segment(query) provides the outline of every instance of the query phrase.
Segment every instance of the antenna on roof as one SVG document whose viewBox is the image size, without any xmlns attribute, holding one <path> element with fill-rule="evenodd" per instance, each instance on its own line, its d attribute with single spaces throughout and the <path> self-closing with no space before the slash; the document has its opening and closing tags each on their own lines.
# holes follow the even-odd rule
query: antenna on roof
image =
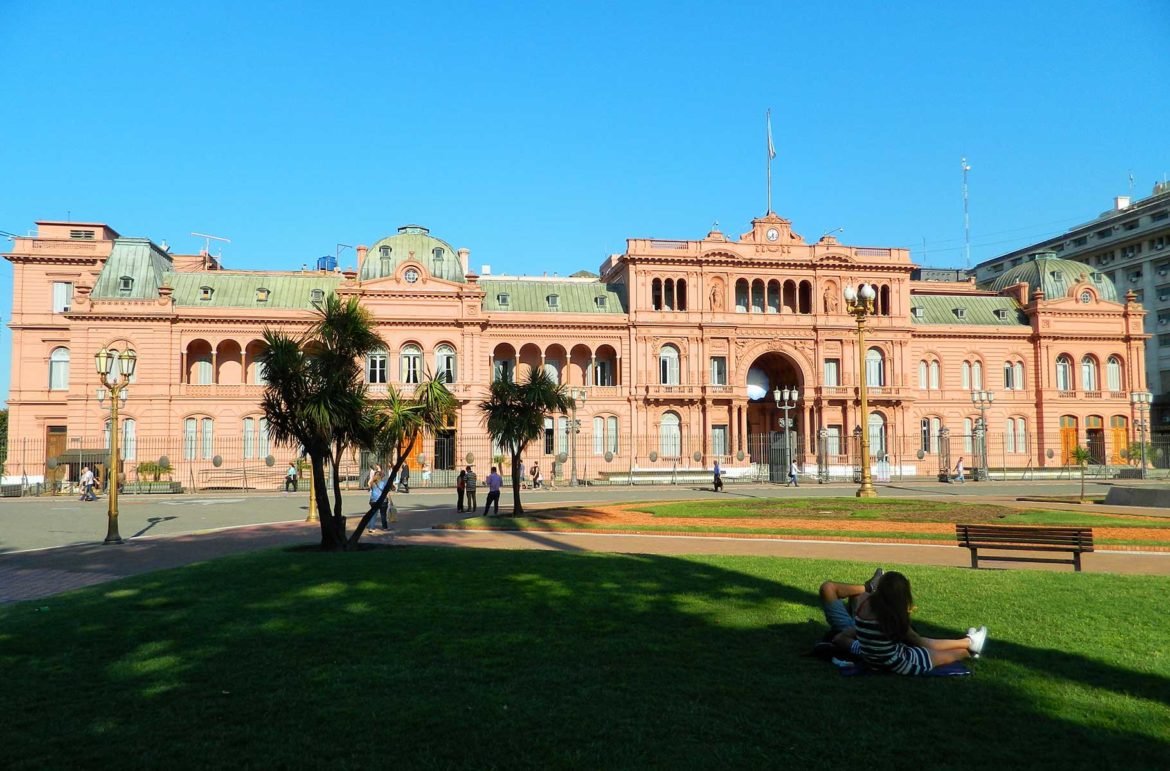
<svg viewBox="0 0 1170 771">
<path fill-rule="evenodd" d="M 210 240 L 213 240 L 224 243 L 231 243 L 230 239 L 201 233 L 192 232 L 191 235 L 205 239 L 205 245 L 202 253 L 205 255 L 209 255 Z M 222 245 L 217 255 L 217 258 L 222 256 Z"/>
</svg>

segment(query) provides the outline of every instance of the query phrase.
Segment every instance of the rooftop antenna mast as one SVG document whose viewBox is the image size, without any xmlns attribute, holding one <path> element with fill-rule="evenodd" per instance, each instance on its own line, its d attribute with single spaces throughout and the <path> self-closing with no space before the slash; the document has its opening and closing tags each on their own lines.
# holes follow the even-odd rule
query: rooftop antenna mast
<svg viewBox="0 0 1170 771">
<path fill-rule="evenodd" d="M 967 159 L 964 156 L 961 160 L 961 165 L 963 176 L 962 192 L 963 196 L 964 224 L 964 236 L 965 268 L 969 271 L 971 266 L 970 257 L 970 239 L 969 216 L 968 193 L 968 173 L 972 167 L 967 163 Z"/>
<path fill-rule="evenodd" d="M 223 243 L 231 243 L 230 239 L 207 234 L 192 232 L 190 235 L 205 239 L 205 245 L 202 253 L 209 256 L 210 242 L 213 240 Z M 222 256 L 222 245 L 217 255 L 217 259 Z"/>
</svg>

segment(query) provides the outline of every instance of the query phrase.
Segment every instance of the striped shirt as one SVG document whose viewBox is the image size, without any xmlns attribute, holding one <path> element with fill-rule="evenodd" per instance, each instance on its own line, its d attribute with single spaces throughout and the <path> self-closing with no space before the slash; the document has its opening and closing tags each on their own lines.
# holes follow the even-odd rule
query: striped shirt
<svg viewBox="0 0 1170 771">
<path fill-rule="evenodd" d="M 913 675 L 925 673 L 932 668 L 929 652 L 924 648 L 907 644 L 891 639 L 881 629 L 877 621 L 858 616 L 855 618 L 857 637 L 861 650 L 861 654 L 867 665 L 875 669 L 892 671 L 898 674 Z"/>
</svg>

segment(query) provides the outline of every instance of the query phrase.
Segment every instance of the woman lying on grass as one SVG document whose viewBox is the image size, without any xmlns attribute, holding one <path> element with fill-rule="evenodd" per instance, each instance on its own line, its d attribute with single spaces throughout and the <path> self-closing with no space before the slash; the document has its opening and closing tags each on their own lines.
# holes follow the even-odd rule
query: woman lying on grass
<svg viewBox="0 0 1170 771">
<path fill-rule="evenodd" d="M 907 675 L 924 674 L 932 669 L 980 654 L 987 638 L 986 626 L 969 630 L 967 637 L 950 640 L 926 638 L 916 633 L 911 626 L 909 617 L 913 602 L 909 581 L 902 573 L 886 572 L 880 579 L 872 592 L 859 601 L 855 617 L 856 635 L 862 658 L 872 668 Z"/>
</svg>

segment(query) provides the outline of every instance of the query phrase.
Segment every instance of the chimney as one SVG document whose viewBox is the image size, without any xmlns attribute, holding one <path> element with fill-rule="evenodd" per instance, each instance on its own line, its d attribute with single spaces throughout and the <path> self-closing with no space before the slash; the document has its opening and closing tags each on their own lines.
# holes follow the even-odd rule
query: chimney
<svg viewBox="0 0 1170 771">
<path fill-rule="evenodd" d="M 1115 211 L 1122 211 L 1129 208 L 1131 201 L 1130 196 L 1115 196 L 1114 201 Z"/>
<path fill-rule="evenodd" d="M 491 265 L 485 264 L 481 266 L 481 271 L 479 275 L 486 276 L 491 274 Z"/>
<path fill-rule="evenodd" d="M 469 260 L 470 250 L 466 248 L 459 248 L 457 252 L 461 267 L 462 275 L 466 276 L 469 272 Z"/>
<path fill-rule="evenodd" d="M 356 247 L 357 259 L 358 257 L 357 271 L 359 275 L 363 265 L 368 251 L 368 248 L 364 245 L 359 245 Z"/>
</svg>

